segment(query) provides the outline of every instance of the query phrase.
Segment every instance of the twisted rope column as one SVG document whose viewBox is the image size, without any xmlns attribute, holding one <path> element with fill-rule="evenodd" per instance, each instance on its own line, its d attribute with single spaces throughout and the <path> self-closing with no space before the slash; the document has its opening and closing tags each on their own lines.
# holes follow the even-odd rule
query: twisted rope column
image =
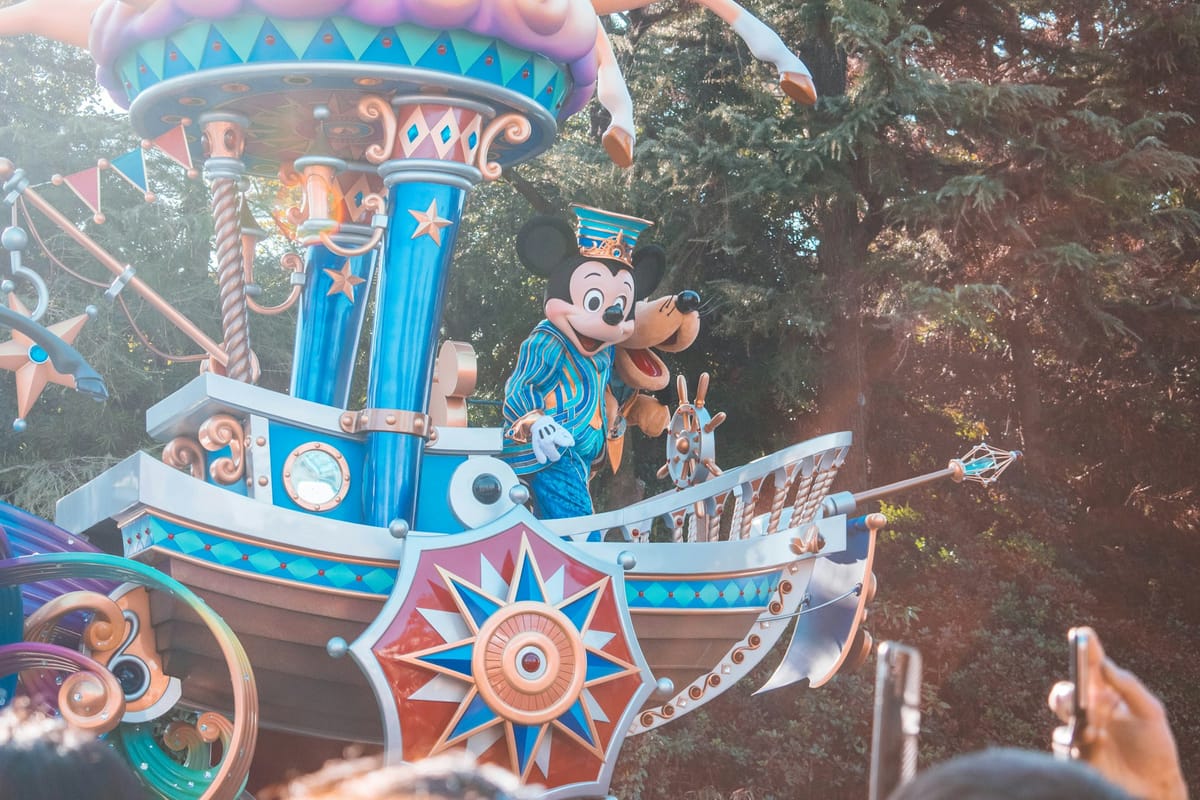
<svg viewBox="0 0 1200 800">
<path fill-rule="evenodd" d="M 249 336 L 249 312 L 245 290 L 245 276 L 242 255 L 238 181 L 245 169 L 241 158 L 244 148 L 244 130 L 247 120 L 235 114 L 211 114 L 202 118 L 204 147 L 206 158 L 204 173 L 211 184 L 213 213 L 215 228 L 215 250 L 218 268 L 218 286 L 224 349 L 228 355 L 226 376 L 244 382 L 253 382 L 255 376 Z"/>
</svg>

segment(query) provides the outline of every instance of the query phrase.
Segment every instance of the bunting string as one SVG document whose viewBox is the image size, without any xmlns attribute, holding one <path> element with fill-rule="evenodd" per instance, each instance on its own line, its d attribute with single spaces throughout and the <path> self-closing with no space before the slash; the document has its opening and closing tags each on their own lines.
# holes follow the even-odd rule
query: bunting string
<svg viewBox="0 0 1200 800">
<path fill-rule="evenodd" d="M 153 203 L 157 198 L 156 194 L 150 189 L 145 155 L 148 150 L 155 149 L 185 169 L 188 179 L 196 179 L 199 173 L 194 164 L 186 135 L 186 127 L 191 121 L 184 119 L 179 125 L 154 139 L 143 139 L 139 147 L 116 157 L 99 159 L 96 166 L 64 176 L 55 174 L 50 181 L 55 185 L 64 185 L 72 191 L 93 214 L 93 219 L 98 225 L 106 222 L 102 209 L 101 174 L 104 170 L 111 170 L 135 189 L 141 191 L 146 202 Z"/>
</svg>

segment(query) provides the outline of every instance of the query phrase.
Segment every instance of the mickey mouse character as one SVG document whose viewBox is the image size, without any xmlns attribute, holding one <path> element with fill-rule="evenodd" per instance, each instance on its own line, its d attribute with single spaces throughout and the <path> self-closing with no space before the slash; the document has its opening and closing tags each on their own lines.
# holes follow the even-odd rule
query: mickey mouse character
<svg viewBox="0 0 1200 800">
<path fill-rule="evenodd" d="M 652 224 L 648 221 L 573 204 L 579 226 L 578 235 L 564 219 L 540 216 L 525 224 L 515 240 L 519 257 L 528 270 L 547 278 L 544 303 L 545 317 L 521 345 L 515 370 L 505 385 L 506 445 L 501 455 L 529 486 L 539 516 L 545 520 L 593 514 L 593 507 L 587 484 L 592 463 L 604 454 L 606 428 L 605 389 L 612 374 L 613 346 L 633 335 L 635 302 L 645 297 L 657 286 L 665 270 L 665 251 L 653 245 L 635 249 L 638 235 Z"/>
</svg>

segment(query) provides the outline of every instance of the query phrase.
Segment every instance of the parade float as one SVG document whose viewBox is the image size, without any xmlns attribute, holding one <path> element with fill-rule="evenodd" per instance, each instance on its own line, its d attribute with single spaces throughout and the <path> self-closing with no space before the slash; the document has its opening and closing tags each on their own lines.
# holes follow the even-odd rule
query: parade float
<svg viewBox="0 0 1200 800">
<path fill-rule="evenodd" d="M 460 748 L 508 768 L 552 797 L 604 796 L 623 740 L 678 720 L 745 678 L 790 630 L 781 663 L 763 688 L 818 687 L 871 650 L 861 622 L 875 591 L 872 563 L 883 516 L 865 513 L 871 500 L 934 479 L 992 482 L 1017 454 L 981 445 L 941 471 L 875 490 L 831 492 L 852 437 L 834 432 L 740 465 L 719 467 L 707 376 L 674 381 L 678 404 L 660 415 L 669 490 L 616 510 L 553 518 L 533 513 L 530 490 L 504 454 L 516 428 L 469 425 L 477 358 L 469 344 L 437 340 L 443 302 L 465 200 L 473 187 L 552 147 L 560 123 L 596 95 L 614 114 L 603 144 L 618 165 L 633 157 L 632 107 L 597 14 L 617 10 L 601 3 L 480 0 L 466 3 L 338 0 L 151 0 L 60 3 L 51 22 L 34 1 L 0 10 L 0 33 L 36 32 L 90 47 L 100 79 L 144 142 L 204 177 L 211 189 L 221 342 L 206 334 L 54 206 L 19 165 L 0 160 L 3 195 L 15 221 L 3 232 L 7 341 L 0 344 L 0 367 L 15 372 L 20 430 L 44 386 L 53 382 L 104 398 L 105 383 L 72 346 L 92 313 L 45 324 L 47 284 L 31 264 L 32 211 L 47 218 L 113 274 L 107 297 L 133 292 L 179 327 L 206 355 L 200 375 L 147 410 L 146 429 L 163 446 L 161 459 L 137 452 L 60 500 L 54 525 L 7 505 L 0 511 L 0 677 L 4 698 L 22 693 L 108 739 L 160 797 L 237 798 L 242 792 L 260 728 L 381 745 L 395 762 Z M 291 261 L 290 295 L 277 306 L 261 306 L 254 291 L 253 256 L 263 232 L 249 216 L 240 181 L 255 176 L 280 176 L 304 197 L 288 214 L 305 257 Z M 292 311 L 297 319 L 289 393 L 259 388 L 249 314 Z M 803 103 L 814 99 L 806 70 L 769 29 L 732 2 L 707 2 L 759 55 L 778 66 L 783 90 Z M 642 220 L 579 208 L 580 253 L 633 251 Z M 141 148 L 100 163 L 148 193 Z M 371 318 L 364 407 L 351 407 L 351 382 L 367 318 Z M 100 216 L 98 183 L 90 172 L 57 178 Z M 661 389 L 668 372 L 633 334 L 622 354 L 627 371 L 654 359 Z M 602 427 L 616 448 L 630 403 L 603 403 Z M 695 302 L 681 294 L 636 304 L 667 303 L 697 325 Z M 18 285 L 38 299 L 33 310 L 16 298 Z"/>
</svg>

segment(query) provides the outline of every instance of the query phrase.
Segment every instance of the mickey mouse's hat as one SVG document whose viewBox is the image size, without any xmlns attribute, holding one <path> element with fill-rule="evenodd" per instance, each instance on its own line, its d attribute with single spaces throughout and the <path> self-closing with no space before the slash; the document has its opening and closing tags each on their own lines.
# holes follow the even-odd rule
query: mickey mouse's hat
<svg viewBox="0 0 1200 800">
<path fill-rule="evenodd" d="M 580 255 L 616 260 L 632 268 L 632 254 L 640 234 L 653 224 L 651 221 L 587 206 L 572 204 L 570 208 L 577 218 L 577 235 Z"/>
</svg>

